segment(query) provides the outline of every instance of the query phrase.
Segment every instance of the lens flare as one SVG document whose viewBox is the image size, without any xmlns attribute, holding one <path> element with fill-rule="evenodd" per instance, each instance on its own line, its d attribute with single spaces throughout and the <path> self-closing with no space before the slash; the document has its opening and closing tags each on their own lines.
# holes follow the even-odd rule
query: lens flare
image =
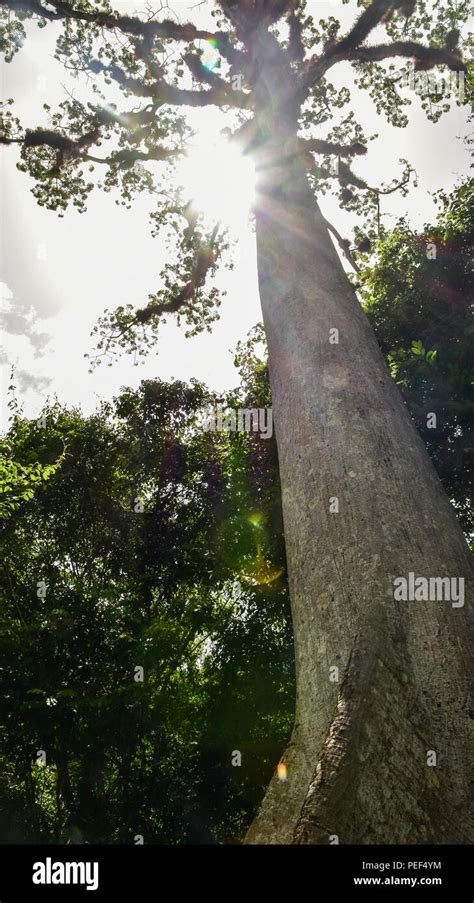
<svg viewBox="0 0 474 903">
<path fill-rule="evenodd" d="M 246 582 L 254 586 L 268 585 L 276 581 L 283 573 L 284 569 L 281 567 L 275 567 L 268 563 L 263 554 L 259 543 L 257 549 L 257 553 L 253 561 L 248 564 L 245 569 L 240 571 L 239 576 Z"/>
<path fill-rule="evenodd" d="M 262 523 L 264 519 L 264 515 L 259 512 L 252 512 L 248 517 L 248 519 L 252 525 L 256 528 L 262 528 Z"/>
<path fill-rule="evenodd" d="M 247 226 L 249 214 L 254 202 L 255 184 L 255 169 L 251 160 L 241 154 L 239 149 L 230 141 L 219 135 L 212 137 L 203 134 L 194 136 L 186 152 L 177 165 L 176 174 L 177 184 L 181 186 L 186 197 L 204 218 L 207 224 L 211 226 L 218 222 L 229 228 L 232 233 L 239 235 Z"/>
<path fill-rule="evenodd" d="M 206 45 L 201 58 L 204 68 L 211 72 L 220 67 L 220 56 L 217 47 L 217 43 L 216 39 L 211 38 L 206 41 Z"/>
</svg>

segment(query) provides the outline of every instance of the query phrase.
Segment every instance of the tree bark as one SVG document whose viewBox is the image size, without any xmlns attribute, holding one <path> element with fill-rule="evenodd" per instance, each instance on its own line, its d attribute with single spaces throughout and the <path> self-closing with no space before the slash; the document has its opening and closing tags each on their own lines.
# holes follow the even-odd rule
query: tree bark
<svg viewBox="0 0 474 903">
<path fill-rule="evenodd" d="M 468 687 L 474 628 L 467 604 L 455 608 L 449 601 L 393 601 L 394 577 L 467 577 L 473 568 L 469 550 L 450 504 L 379 349 L 376 339 L 341 265 L 296 152 L 284 161 L 281 149 L 265 153 L 256 211 L 259 287 L 268 346 L 274 420 L 278 447 L 296 662 L 297 702 L 293 735 L 284 756 L 288 781 L 280 783 L 275 774 L 245 843 L 466 843 L 474 841 L 473 823 L 469 811 L 469 746 L 473 736 Z M 339 512 L 330 514 L 330 498 L 338 498 Z M 331 329 L 339 330 L 339 344 L 329 343 Z"/>
</svg>

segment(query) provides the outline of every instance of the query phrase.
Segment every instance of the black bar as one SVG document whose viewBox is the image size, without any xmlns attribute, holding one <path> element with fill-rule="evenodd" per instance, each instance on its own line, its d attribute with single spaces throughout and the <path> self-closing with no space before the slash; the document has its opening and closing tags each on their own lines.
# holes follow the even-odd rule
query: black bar
<svg viewBox="0 0 474 903">
<path fill-rule="evenodd" d="M 21 899 L 53 901 L 81 897 L 91 902 L 101 898 L 134 900 L 151 899 L 192 899 L 196 897 L 225 900 L 239 897 L 244 901 L 249 898 L 305 899 L 315 901 L 348 900 L 450 900 L 471 903 L 474 899 L 471 871 L 472 852 L 469 846 L 233 846 L 156 846 L 30 845 L 32 846 L 0 846 L 0 903 Z M 33 882 L 33 873 L 39 881 L 82 880 L 83 884 L 65 883 L 38 884 Z M 94 861 L 98 864 L 98 889 L 87 891 L 86 886 L 94 884 Z M 71 868 L 64 863 L 84 864 Z"/>
</svg>

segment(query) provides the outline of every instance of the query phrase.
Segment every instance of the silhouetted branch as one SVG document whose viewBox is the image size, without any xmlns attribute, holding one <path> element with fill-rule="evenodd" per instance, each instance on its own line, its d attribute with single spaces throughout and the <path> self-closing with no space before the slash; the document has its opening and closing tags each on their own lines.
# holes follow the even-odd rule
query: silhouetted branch
<svg viewBox="0 0 474 903">
<path fill-rule="evenodd" d="M 300 144 L 307 150 L 317 153 L 342 156 L 347 157 L 366 154 L 367 148 L 361 142 L 355 142 L 350 145 L 345 145 L 336 143 L 321 139 L 313 138 L 311 139 L 301 139 Z"/>
<path fill-rule="evenodd" d="M 412 41 L 396 41 L 391 44 L 387 44 L 370 47 L 361 47 L 351 54 L 350 59 L 365 62 L 379 61 L 391 57 L 404 57 L 413 58 L 416 62 L 423 64 L 422 68 L 431 68 L 438 65 L 444 65 L 455 71 L 466 71 L 466 66 L 459 54 L 446 48 L 438 47 L 427 47 Z"/>
<path fill-rule="evenodd" d="M 172 302 L 162 303 L 153 303 L 142 309 L 136 311 L 135 322 L 142 325 L 154 317 L 176 312 L 186 305 L 193 297 L 197 289 L 204 284 L 208 270 L 212 267 L 215 262 L 214 244 L 219 227 L 218 223 L 212 232 L 209 244 L 201 247 L 197 253 L 190 280 L 183 287 Z"/>
<path fill-rule="evenodd" d="M 192 23 L 180 24 L 170 20 L 164 20 L 160 22 L 151 21 L 145 22 L 136 17 L 124 16 L 97 11 L 88 11 L 74 8 L 65 0 L 15 0 L 1 0 L 0 5 L 4 6 L 14 12 L 25 12 L 37 15 L 49 21 L 66 20 L 74 20 L 88 22 L 112 30 L 117 30 L 130 36 L 138 36 L 150 38 L 173 39 L 179 41 L 190 42 L 202 39 L 214 39 L 218 41 L 226 33 L 215 33 L 197 29 Z"/>
<path fill-rule="evenodd" d="M 319 81 L 332 66 L 341 61 L 373 62 L 396 56 L 409 57 L 422 64 L 424 68 L 431 68 L 437 65 L 445 65 L 454 70 L 465 69 L 465 66 L 459 54 L 449 47 L 427 47 L 412 41 L 401 41 L 370 47 L 360 46 L 370 33 L 382 20 L 387 21 L 398 7 L 406 8 L 406 0 L 375 0 L 372 4 L 362 13 L 349 33 L 341 39 L 327 44 L 323 54 L 319 57 L 314 56 L 304 65 L 301 76 L 302 88 L 306 90 Z"/>
<path fill-rule="evenodd" d="M 234 90 L 221 79 L 216 76 L 213 83 L 214 87 L 205 91 L 182 89 L 168 83 L 164 78 L 160 78 L 153 82 L 148 83 L 135 78 L 128 77 L 120 67 L 112 63 L 104 63 L 94 59 L 89 62 L 88 66 L 89 70 L 97 74 L 102 72 L 110 77 L 126 90 L 137 96 L 150 97 L 160 103 L 198 107 L 213 105 L 246 108 L 250 101 L 250 96 L 241 91 Z"/>
</svg>

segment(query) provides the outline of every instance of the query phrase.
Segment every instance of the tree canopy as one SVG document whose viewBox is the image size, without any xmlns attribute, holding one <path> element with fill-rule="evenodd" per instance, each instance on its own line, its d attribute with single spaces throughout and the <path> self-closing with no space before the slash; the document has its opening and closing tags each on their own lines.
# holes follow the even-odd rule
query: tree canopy
<svg viewBox="0 0 474 903">
<path fill-rule="evenodd" d="M 118 194 L 118 202 L 129 206 L 139 194 L 150 192 L 152 230 L 164 232 L 172 241 L 169 261 L 161 271 L 158 288 L 138 310 L 130 303 L 104 313 L 97 326 L 97 351 L 91 365 L 125 351 L 143 355 L 156 340 L 160 322 L 168 315 L 182 316 L 189 334 L 210 328 L 219 314 L 219 287 L 210 283 L 226 249 L 225 224 L 207 224 L 176 182 L 176 165 L 191 144 L 190 110 L 220 109 L 230 142 L 254 158 L 261 173 L 272 166 L 265 143 L 276 128 L 281 156 L 291 130 L 298 131 L 298 153 L 318 193 L 334 192 L 342 208 L 358 215 L 359 243 L 377 227 L 385 194 L 405 192 L 414 175 L 410 163 L 402 160 L 402 173 L 384 185 L 369 185 L 353 167 L 375 136 L 366 133 L 353 108 L 352 88 L 366 92 L 380 115 L 397 128 L 407 125 L 407 111 L 417 91 L 427 116 L 435 122 L 452 102 L 469 105 L 471 94 L 470 73 L 458 47 L 469 13 L 469 0 L 457 4 L 382 0 L 359 0 L 352 25 L 344 31 L 336 15 L 315 22 L 302 0 L 218 0 L 210 6 L 211 29 L 203 29 L 171 17 L 168 8 L 150 9 L 147 16 L 121 14 L 108 0 L 1 0 L 0 48 L 9 62 L 32 37 L 34 27 L 54 29 L 56 60 L 77 78 L 77 90 L 68 93 L 55 111 L 47 102 L 37 123 L 20 123 L 11 98 L 3 105 L 0 142 L 20 146 L 20 168 L 34 178 L 33 193 L 39 204 L 63 215 L 70 204 L 84 213 L 89 194 L 95 187 Z M 339 88 L 329 79 L 344 63 L 348 68 L 348 86 Z M 350 244 L 328 223 L 345 254 L 351 258 Z M 423 82 L 432 68 L 447 76 L 432 83 Z M 447 74 L 463 77 L 462 90 L 455 90 Z M 410 76 L 415 78 L 413 93 L 402 90 Z M 463 33 L 462 45 L 468 53 L 472 38 Z"/>
</svg>

